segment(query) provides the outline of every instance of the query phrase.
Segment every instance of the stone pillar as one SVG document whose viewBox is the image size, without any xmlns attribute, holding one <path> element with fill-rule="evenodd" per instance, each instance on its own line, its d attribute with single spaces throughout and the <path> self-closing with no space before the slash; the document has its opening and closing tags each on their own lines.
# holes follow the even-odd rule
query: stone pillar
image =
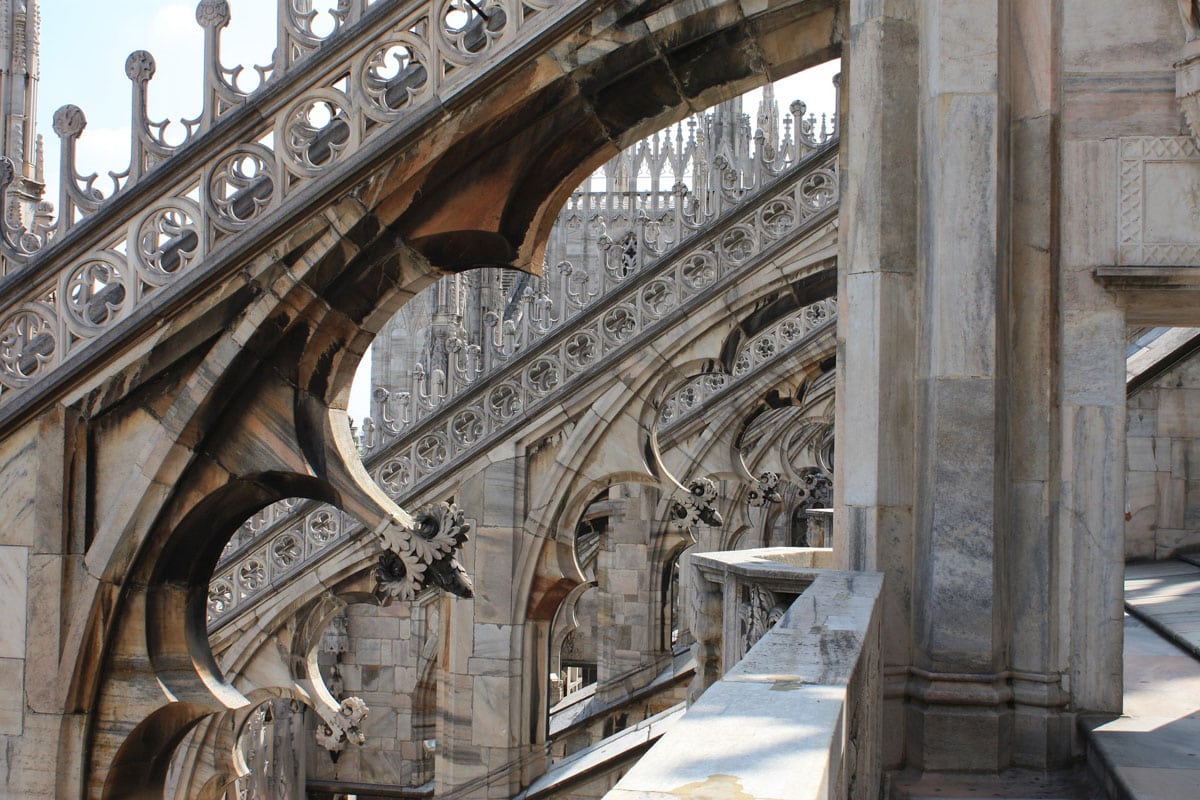
<svg viewBox="0 0 1200 800">
<path fill-rule="evenodd" d="M 1055 293 L 1059 259 L 1055 239 L 1060 206 L 1059 105 L 1055 76 L 1058 25 L 1053 0 L 1020 0 L 1010 5 L 1011 57 L 1006 68 L 1010 82 L 1011 243 L 1008 300 L 1007 392 L 1000 407 L 1008 412 L 1006 447 L 1008 543 L 1006 557 L 1010 616 L 1009 662 L 1013 712 L 1012 757 L 1014 765 L 1045 769 L 1063 764 L 1071 758 L 1072 721 L 1066 713 L 1067 693 L 1061 679 L 1059 610 L 1065 601 L 1055 583 L 1057 526 L 1051 512 L 1056 493 L 1057 409 L 1055 402 L 1056 369 L 1053 355 L 1058 333 Z"/>
<path fill-rule="evenodd" d="M 883 0 L 873 3 L 850 3 L 849 33 L 843 62 L 841 156 L 842 189 L 838 289 L 838 375 L 836 421 L 834 560 L 843 568 L 887 572 L 882 628 L 885 678 L 885 728 L 902 730 L 904 694 L 911 657 L 915 419 L 914 414 L 916 251 L 917 38 L 913 0 Z M 889 736 L 886 765 L 898 766 L 904 759 L 904 737 Z"/>
<path fill-rule="evenodd" d="M 652 591 L 649 539 L 654 525 L 654 501 L 657 494 L 637 484 L 622 484 L 610 490 L 615 512 L 610 516 L 607 533 L 602 538 L 596 566 L 597 592 L 597 698 L 602 702 L 618 699 L 650 683 L 658 671 L 655 601 Z"/>
<path fill-rule="evenodd" d="M 1151 174 L 1149 165 L 1125 159 L 1144 136 L 1173 138 L 1184 132 L 1171 68 L 1184 37 L 1176 4 L 1162 1 L 1131 6 L 1112 0 L 1063 0 L 1057 71 L 1062 75 L 1061 190 L 1057 360 L 1061 365 L 1057 388 L 1061 415 L 1055 441 L 1058 452 L 1057 475 L 1060 485 L 1056 514 L 1055 585 L 1063 604 L 1058 615 L 1061 669 L 1067 674 L 1073 711 L 1118 713 L 1122 706 L 1124 474 L 1125 452 L 1125 316 L 1115 297 L 1097 283 L 1094 272 L 1101 266 L 1155 264 L 1152 254 L 1123 254 L 1122 242 L 1141 239 L 1148 222 L 1130 212 L 1130 207 L 1150 207 L 1129 176 Z M 1172 207 L 1182 209 L 1194 190 L 1155 181 Z M 1158 176 L 1190 174 L 1174 162 Z M 1172 323 L 1164 306 L 1160 324 Z M 1190 310 L 1180 307 L 1185 325 Z"/>
<path fill-rule="evenodd" d="M 917 408 L 918 448 L 914 591 L 914 669 L 910 679 L 909 731 L 924 747 L 909 762 L 925 769 L 994 770 L 1009 763 L 1010 722 L 1006 706 L 1004 588 L 999 561 L 1003 558 L 1006 493 L 1001 446 L 1006 428 L 1003 409 L 1005 366 L 1008 206 L 1006 77 L 998 66 L 1004 61 L 1007 0 L 921 0 L 919 7 L 920 47 L 919 226 L 918 265 L 922 287 L 918 309 Z"/>
<path fill-rule="evenodd" d="M 463 481 L 456 501 L 473 519 L 472 539 L 463 550 L 464 566 L 474 580 L 475 594 L 472 599 L 451 599 L 442 608 L 446 683 L 439 695 L 438 749 L 435 761 L 435 793 L 438 797 L 456 790 L 463 799 L 512 797 L 519 789 L 526 731 L 522 730 L 522 650 L 525 638 L 523 627 L 514 617 L 512 591 L 516 553 L 516 520 L 522 512 L 524 458 L 499 459 Z"/>
</svg>

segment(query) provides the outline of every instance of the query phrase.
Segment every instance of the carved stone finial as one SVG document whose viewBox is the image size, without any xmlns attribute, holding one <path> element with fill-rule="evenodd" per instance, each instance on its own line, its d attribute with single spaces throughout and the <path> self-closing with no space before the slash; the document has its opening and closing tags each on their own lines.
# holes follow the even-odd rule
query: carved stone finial
<svg viewBox="0 0 1200 800">
<path fill-rule="evenodd" d="M 225 28 L 230 22 L 230 10 L 227 0 L 201 0 L 196 9 L 196 21 L 205 28 Z"/>
<path fill-rule="evenodd" d="M 125 73 L 130 80 L 136 82 L 147 82 L 154 76 L 156 69 L 156 62 L 151 53 L 145 50 L 138 50 L 131 53 L 128 57 L 125 64 Z"/>
<path fill-rule="evenodd" d="M 52 127 L 56 134 L 61 138 L 77 137 L 86 127 L 86 118 L 82 109 L 77 106 L 68 104 L 61 107 L 54 113 Z"/>
<path fill-rule="evenodd" d="M 317 727 L 316 738 L 320 745 L 331 752 L 341 751 L 347 741 L 360 746 L 365 743 L 365 736 L 361 729 L 361 724 L 366 717 L 369 709 L 364 701 L 357 697 L 348 697 L 342 700 L 336 713 L 324 712 L 323 708 L 317 708 L 324 724 Z"/>
</svg>

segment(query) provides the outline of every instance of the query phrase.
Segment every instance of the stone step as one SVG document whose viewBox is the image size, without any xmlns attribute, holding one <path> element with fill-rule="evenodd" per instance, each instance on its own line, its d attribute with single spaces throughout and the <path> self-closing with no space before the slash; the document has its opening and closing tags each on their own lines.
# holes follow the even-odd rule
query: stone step
<svg viewBox="0 0 1200 800">
<path fill-rule="evenodd" d="M 1156 562 L 1130 564 L 1126 566 L 1125 587 L 1125 606 L 1127 611 L 1145 624 L 1195 658 L 1200 659 L 1200 567 L 1188 560 L 1169 560 Z"/>
<path fill-rule="evenodd" d="M 1197 632 L 1190 620 L 1200 620 L 1200 612 L 1191 611 L 1200 595 L 1200 568 L 1181 561 L 1127 565 L 1126 578 L 1126 607 L 1131 613 L 1125 617 L 1124 712 L 1118 719 L 1080 720 L 1080 726 L 1086 740 L 1088 770 L 1106 800 L 1194 800 L 1200 796 L 1200 661 L 1197 657 Z"/>
<path fill-rule="evenodd" d="M 938 773 L 919 773 L 907 771 L 891 776 L 888 797 L 892 800 L 976 800 L 980 798 L 1001 798 L 1005 800 L 1099 800 L 1100 796 L 1093 788 L 1082 768 L 1048 772 L 1021 770 L 1009 770 L 996 774 Z"/>
</svg>

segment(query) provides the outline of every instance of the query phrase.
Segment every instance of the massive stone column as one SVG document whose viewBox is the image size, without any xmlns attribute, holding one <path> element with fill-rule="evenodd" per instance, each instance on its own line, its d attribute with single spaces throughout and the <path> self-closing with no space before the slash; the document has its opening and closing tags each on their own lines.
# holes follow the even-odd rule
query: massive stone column
<svg viewBox="0 0 1200 800">
<path fill-rule="evenodd" d="M 993 769 L 1008 764 L 1009 723 L 1006 718 L 1004 584 L 998 561 L 1003 558 L 1006 495 L 1000 446 L 1007 427 L 1002 409 L 1007 318 L 1004 312 L 1008 223 L 1007 86 L 1000 66 L 1004 58 L 1006 0 L 923 0 L 918 4 L 920 37 L 918 270 L 920 277 L 916 403 L 918 454 L 914 586 L 914 661 L 910 679 L 909 734 L 924 743 L 914 762 L 927 769 Z"/>
<path fill-rule="evenodd" d="M 836 426 L 835 558 L 844 568 L 886 571 L 883 631 L 885 682 L 885 725 L 892 730 L 901 730 L 907 671 L 911 656 L 915 418 L 914 413 L 916 249 L 917 34 L 912 0 L 886 0 L 876 3 L 850 3 L 849 33 L 843 66 L 841 245 L 838 284 L 838 376 Z M 886 762 L 894 766 L 904 761 L 904 737 L 888 736 Z"/>
<path fill-rule="evenodd" d="M 1056 546 L 1060 533 L 1052 512 L 1057 494 L 1057 450 L 1058 414 L 1055 400 L 1056 362 L 1053 355 L 1059 329 L 1055 294 L 1059 257 L 1055 240 L 1059 210 L 1060 162 L 1058 158 L 1060 109 L 1056 72 L 1059 29 L 1054 0 L 1018 0 L 1010 4 L 1009 60 L 1003 68 L 1009 80 L 1010 115 L 1011 237 L 1007 290 L 999 302 L 1006 303 L 1010 322 L 1005 332 L 1008 340 L 1002 363 L 1009 382 L 998 409 L 1009 416 L 1003 450 L 1007 472 L 1006 524 L 1008 535 L 1005 556 L 999 561 L 1009 580 L 1009 664 L 1013 711 L 1012 758 L 1016 766 L 1052 767 L 1069 759 L 1072 726 L 1060 652 L 1055 643 L 1061 634 L 1060 609 L 1065 601 L 1055 580 L 1060 568 Z"/>
<path fill-rule="evenodd" d="M 1058 433 L 1060 494 L 1057 515 L 1058 592 L 1071 599 L 1062 607 L 1060 636 L 1074 707 L 1091 711 L 1120 711 L 1122 699 L 1122 629 L 1125 427 L 1125 316 L 1115 297 L 1096 282 L 1096 269 L 1121 265 L 1196 264 L 1194 252 L 1177 262 L 1172 256 L 1194 241 L 1194 159 L 1181 149 L 1190 143 L 1176 102 L 1173 63 L 1185 38 L 1176 3 L 1160 0 L 1131 5 L 1113 0 L 1063 0 L 1059 49 L 1061 84 L 1061 247 L 1057 358 L 1062 365 L 1058 383 L 1062 419 Z M 1155 324 L 1191 324 L 1193 303 L 1162 297 Z M 1170 248 L 1142 247 L 1157 241 L 1173 242 Z M 1180 214 L 1189 222 L 1173 229 Z"/>
</svg>

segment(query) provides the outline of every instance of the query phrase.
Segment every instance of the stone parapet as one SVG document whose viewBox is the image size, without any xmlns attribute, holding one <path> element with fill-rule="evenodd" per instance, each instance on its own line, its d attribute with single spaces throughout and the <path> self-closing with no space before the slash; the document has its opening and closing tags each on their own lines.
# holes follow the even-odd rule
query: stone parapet
<svg viewBox="0 0 1200 800">
<path fill-rule="evenodd" d="M 691 555 L 689 562 L 717 598 L 698 596 L 700 605 L 720 600 L 720 640 L 740 640 L 746 629 L 742 609 L 753 605 L 753 592 L 761 588 L 779 594 L 788 589 L 797 596 L 777 620 L 729 671 L 706 688 L 676 724 L 606 796 L 606 800 L 635 800 L 687 796 L 726 796 L 744 798 L 865 798 L 877 796 L 881 779 L 880 602 L 883 579 L 879 573 L 845 572 L 818 568 L 828 551 L 806 548 L 770 548 L 744 551 Z M 698 658 L 713 654 L 713 626 L 697 635 Z"/>
</svg>

